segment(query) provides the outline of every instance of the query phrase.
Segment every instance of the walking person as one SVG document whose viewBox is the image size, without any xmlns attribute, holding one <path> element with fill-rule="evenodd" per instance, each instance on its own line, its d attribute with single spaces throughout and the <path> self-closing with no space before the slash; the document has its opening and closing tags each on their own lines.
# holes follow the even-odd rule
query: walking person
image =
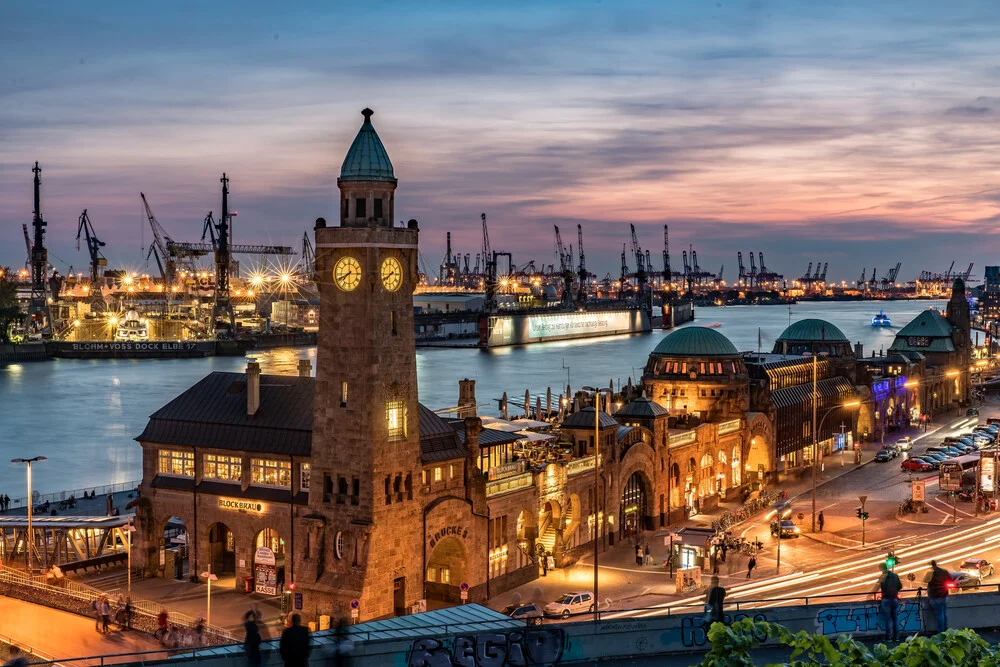
<svg viewBox="0 0 1000 667">
<path fill-rule="evenodd" d="M 291 625 L 282 632 L 279 645 L 279 651 L 285 667 L 306 667 L 310 650 L 310 639 L 308 629 L 300 624 L 301 619 L 299 614 L 291 614 Z"/>
<path fill-rule="evenodd" d="M 162 609 L 157 616 L 157 629 L 154 634 L 154 637 L 158 639 L 162 644 L 165 643 L 168 635 L 168 614 L 166 609 Z"/>
<path fill-rule="evenodd" d="M 259 628 L 258 628 L 254 611 L 250 610 L 245 614 L 244 619 L 245 638 L 243 644 L 248 667 L 259 667 L 261 664 L 261 654 L 260 647 L 262 639 Z"/>
<path fill-rule="evenodd" d="M 824 528 L 825 518 L 824 520 L 824 515 L 822 511 L 820 511 L 817 518 L 818 523 L 819 527 L 819 531 L 822 532 Z"/>
<path fill-rule="evenodd" d="M 954 581 L 948 572 L 937 565 L 936 561 L 932 560 L 930 564 L 932 568 L 928 581 L 927 589 L 930 607 L 934 614 L 937 624 L 937 632 L 942 632 L 948 629 L 947 600 L 950 588 L 954 587 Z"/>
<path fill-rule="evenodd" d="M 725 589 L 720 585 L 718 576 L 712 576 L 710 582 L 710 586 L 706 594 L 705 602 L 706 620 L 707 624 L 718 622 L 724 622 L 723 605 L 726 594 Z"/>
<path fill-rule="evenodd" d="M 755 556 L 751 556 L 748 562 L 747 577 L 745 578 L 750 579 L 751 577 L 752 571 L 756 566 L 756 560 Z"/>
<path fill-rule="evenodd" d="M 123 630 L 131 630 L 134 610 L 132 606 L 130 597 L 125 600 L 123 612 L 124 621 Z"/>
<path fill-rule="evenodd" d="M 636 544 L 635 552 L 636 560 L 636 564 L 641 567 L 643 560 L 643 550 L 640 544 Z"/>
<path fill-rule="evenodd" d="M 644 565 L 648 565 L 652 564 L 653 560 L 652 559 L 650 547 L 648 543 L 646 543 L 644 549 Z"/>
<path fill-rule="evenodd" d="M 103 633 L 108 633 L 110 629 L 109 625 L 110 621 L 111 611 L 110 604 L 105 596 L 101 601 L 101 605 L 100 610 Z"/>
<path fill-rule="evenodd" d="M 101 624 L 101 602 L 99 598 L 95 598 L 92 602 L 90 607 L 91 611 L 95 619 L 95 630 L 102 633 Z"/>
<path fill-rule="evenodd" d="M 900 636 L 898 618 L 900 603 L 899 594 L 903 587 L 900 579 L 897 574 L 888 568 L 886 564 L 881 564 L 882 574 L 878 583 L 878 589 L 881 594 L 880 606 L 879 610 L 886 629 L 886 641 L 898 641 Z"/>
</svg>

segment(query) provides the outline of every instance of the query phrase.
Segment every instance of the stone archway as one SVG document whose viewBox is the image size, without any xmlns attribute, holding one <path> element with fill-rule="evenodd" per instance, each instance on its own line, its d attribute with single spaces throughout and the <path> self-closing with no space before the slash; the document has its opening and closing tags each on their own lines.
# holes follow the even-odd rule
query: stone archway
<svg viewBox="0 0 1000 667">
<path fill-rule="evenodd" d="M 745 440 L 743 455 L 743 483 L 758 482 L 764 482 L 775 471 L 776 459 L 774 452 L 773 428 L 769 419 L 761 413 L 754 413 L 753 417 L 748 419 L 749 439 Z"/>
<path fill-rule="evenodd" d="M 641 471 L 636 471 L 629 476 L 623 487 L 619 512 L 619 535 L 623 538 L 633 537 L 643 530 L 651 530 L 653 526 L 653 519 L 651 505 L 653 499 L 651 486 Z"/>
<path fill-rule="evenodd" d="M 231 530 L 225 523 L 217 522 L 208 527 L 208 559 L 211 572 L 221 577 L 225 575 L 235 575 L 236 571 L 235 540 Z"/>
<path fill-rule="evenodd" d="M 546 554 L 555 556 L 557 566 L 561 557 L 556 552 L 561 552 L 562 544 L 561 534 L 562 530 L 562 508 L 557 500 L 548 500 L 543 504 L 538 516 L 538 538 L 536 544 L 536 554 L 540 548 Z"/>
<path fill-rule="evenodd" d="M 452 604 L 461 603 L 460 584 L 466 580 L 466 554 L 462 540 L 455 536 L 448 536 L 439 540 L 434 546 L 428 557 L 427 568 L 425 575 L 425 593 L 428 600 Z"/>
</svg>

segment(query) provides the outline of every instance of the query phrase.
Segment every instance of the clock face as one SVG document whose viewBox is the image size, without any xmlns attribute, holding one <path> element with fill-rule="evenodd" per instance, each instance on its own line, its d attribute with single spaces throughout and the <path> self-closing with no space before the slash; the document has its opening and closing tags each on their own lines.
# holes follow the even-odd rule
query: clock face
<svg viewBox="0 0 1000 667">
<path fill-rule="evenodd" d="M 346 256 L 340 259 L 336 264 L 334 268 L 334 280 L 338 288 L 344 291 L 352 291 L 360 284 L 361 278 L 361 268 L 359 263 L 354 257 Z"/>
<path fill-rule="evenodd" d="M 400 287 L 402 279 L 402 268 L 400 263 L 395 257 L 389 257 L 382 262 L 381 269 L 381 279 L 386 290 L 390 292 L 394 292 Z"/>
</svg>

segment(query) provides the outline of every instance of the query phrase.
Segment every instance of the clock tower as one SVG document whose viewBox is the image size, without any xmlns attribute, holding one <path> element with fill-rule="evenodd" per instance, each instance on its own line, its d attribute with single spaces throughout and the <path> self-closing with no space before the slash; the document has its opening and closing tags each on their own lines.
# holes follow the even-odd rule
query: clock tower
<svg viewBox="0 0 1000 667">
<path fill-rule="evenodd" d="M 348 619 L 352 600 L 359 600 L 358 620 L 404 614 L 423 595 L 422 546 L 421 460 L 412 296 L 417 280 L 418 229 L 415 219 L 402 227 L 394 223 L 394 195 L 397 183 L 391 162 L 371 122 L 372 110 L 364 109 L 364 121 L 345 158 L 339 179 L 339 226 L 328 225 L 321 217 L 315 225 L 315 281 L 321 296 L 308 511 L 302 522 L 306 543 L 296 567 L 296 586 L 306 593 L 306 610 Z"/>
</svg>

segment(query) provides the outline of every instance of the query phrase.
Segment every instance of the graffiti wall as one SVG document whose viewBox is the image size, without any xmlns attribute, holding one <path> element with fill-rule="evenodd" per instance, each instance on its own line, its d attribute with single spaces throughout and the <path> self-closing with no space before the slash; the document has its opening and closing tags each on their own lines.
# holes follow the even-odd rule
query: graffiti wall
<svg viewBox="0 0 1000 667">
<path fill-rule="evenodd" d="M 826 635 L 834 635 L 844 633 L 885 633 L 886 629 L 877 602 L 852 605 L 838 606 L 823 608 L 816 616 L 816 633 Z M 917 632 L 921 631 L 920 606 L 914 601 L 900 604 L 898 616 L 899 632 L 904 633 Z"/>
<path fill-rule="evenodd" d="M 562 627 L 527 628 L 508 632 L 486 632 L 449 638 L 428 638 L 415 640 L 411 646 L 407 663 L 408 667 L 492 667 L 537 665 L 541 666 L 558 665 L 562 660 L 566 639 Z"/>
</svg>

